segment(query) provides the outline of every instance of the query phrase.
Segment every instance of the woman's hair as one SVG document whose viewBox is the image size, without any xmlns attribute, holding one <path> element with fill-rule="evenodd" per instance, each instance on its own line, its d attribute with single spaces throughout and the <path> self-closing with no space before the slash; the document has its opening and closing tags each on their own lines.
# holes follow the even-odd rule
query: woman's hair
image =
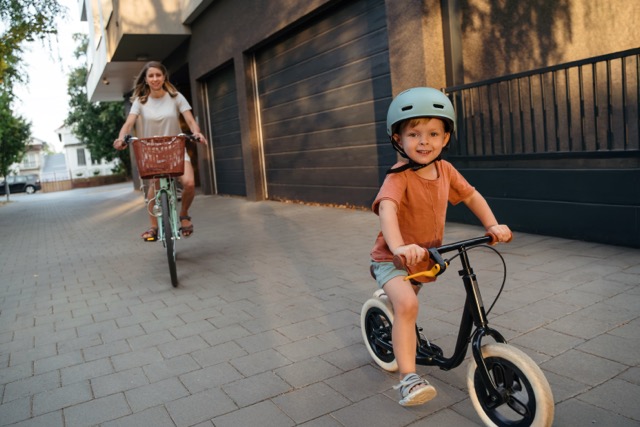
<svg viewBox="0 0 640 427">
<path fill-rule="evenodd" d="M 176 88 L 170 83 L 168 70 L 166 68 L 163 64 L 157 61 L 153 61 L 146 63 L 134 81 L 133 93 L 130 99 L 133 102 L 137 97 L 143 105 L 146 103 L 150 94 L 150 89 L 146 81 L 146 75 L 150 67 L 151 68 L 157 68 L 161 71 L 165 79 L 163 85 L 163 89 L 172 97 L 177 96 L 178 92 Z"/>
</svg>

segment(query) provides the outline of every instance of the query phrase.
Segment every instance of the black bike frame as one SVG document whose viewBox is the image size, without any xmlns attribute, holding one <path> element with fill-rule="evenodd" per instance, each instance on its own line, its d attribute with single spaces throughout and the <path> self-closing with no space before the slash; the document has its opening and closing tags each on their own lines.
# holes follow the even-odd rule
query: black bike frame
<svg viewBox="0 0 640 427">
<path fill-rule="evenodd" d="M 489 373 L 481 352 L 481 341 L 484 336 L 491 336 L 496 342 L 506 343 L 505 338 L 497 331 L 489 327 L 485 310 L 475 273 L 472 268 L 466 250 L 471 247 L 492 242 L 490 236 L 478 238 L 443 246 L 429 251 L 431 257 L 441 268 L 442 273 L 446 268 L 448 263 L 442 258 L 441 254 L 457 250 L 463 267 L 458 273 L 462 278 L 467 296 L 464 309 L 462 315 L 455 349 L 451 357 L 445 357 L 439 348 L 428 343 L 419 344 L 416 359 L 416 364 L 436 366 L 443 370 L 448 370 L 458 367 L 463 361 L 466 356 L 468 345 L 471 339 L 472 354 L 489 395 L 490 402 L 501 403 L 505 399 L 497 388 Z M 474 325 L 476 329 L 472 332 Z"/>
</svg>

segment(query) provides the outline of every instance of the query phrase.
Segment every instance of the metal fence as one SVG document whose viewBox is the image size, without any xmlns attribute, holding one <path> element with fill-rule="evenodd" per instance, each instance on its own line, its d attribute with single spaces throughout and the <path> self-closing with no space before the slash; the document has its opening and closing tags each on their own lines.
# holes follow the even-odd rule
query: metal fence
<svg viewBox="0 0 640 427">
<path fill-rule="evenodd" d="M 453 100 L 458 117 L 457 143 L 453 144 L 450 155 L 465 157 L 553 157 L 564 156 L 585 157 L 636 156 L 640 154 L 639 110 L 640 106 L 640 48 L 629 50 L 479 82 L 443 89 Z"/>
</svg>

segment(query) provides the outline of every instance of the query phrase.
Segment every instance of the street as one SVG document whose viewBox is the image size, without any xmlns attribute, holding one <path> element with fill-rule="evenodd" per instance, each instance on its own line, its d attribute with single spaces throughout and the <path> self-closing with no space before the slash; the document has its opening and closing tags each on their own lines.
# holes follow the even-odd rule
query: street
<svg viewBox="0 0 640 427">
<path fill-rule="evenodd" d="M 55 193 L 13 194 L 9 204 L 0 201 L 0 426 L 78 427 L 83 426 L 223 427 L 236 426 L 386 426 L 481 426 L 466 390 L 467 363 L 448 373 L 428 366 L 417 368 L 436 388 L 439 396 L 422 407 L 406 408 L 397 405 L 396 376 L 374 365 L 362 341 L 359 309 L 378 287 L 369 275 L 369 254 L 378 230 L 378 218 L 369 211 L 268 201 L 251 203 L 243 198 L 197 195 L 191 211 L 195 230 L 192 237 L 177 242 L 179 287 L 171 287 L 165 251 L 160 243 L 145 243 L 138 237 L 148 226 L 142 195 L 128 183 Z M 489 318 L 492 325 L 539 364 L 550 383 L 556 404 L 554 426 L 640 426 L 640 250 L 515 232 L 513 243 L 496 246 L 507 260 L 508 282 Z M 454 267 L 435 283 L 422 289 L 420 323 L 426 334 L 449 353 L 453 349 L 465 293 Z M 483 249 L 470 253 L 487 307 L 494 299 L 501 282 L 499 258 Z M 480 227 L 448 223 L 445 241 L 450 242 L 484 234 Z"/>
</svg>

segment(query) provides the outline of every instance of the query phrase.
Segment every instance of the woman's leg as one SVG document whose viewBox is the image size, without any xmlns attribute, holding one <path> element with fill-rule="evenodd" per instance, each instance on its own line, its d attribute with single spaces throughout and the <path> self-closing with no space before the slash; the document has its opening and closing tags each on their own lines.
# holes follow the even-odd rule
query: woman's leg
<svg viewBox="0 0 640 427">
<path fill-rule="evenodd" d="M 141 237 L 145 240 L 152 239 L 153 237 L 154 241 L 157 234 L 157 227 L 158 225 L 157 218 L 153 215 L 151 213 L 155 204 L 155 192 L 157 181 L 155 180 L 148 180 L 147 200 L 149 200 L 148 210 L 151 228 L 143 233 Z M 152 229 L 156 230 L 155 234 L 152 233 Z"/>
<path fill-rule="evenodd" d="M 189 215 L 189 209 L 195 197 L 195 186 L 194 171 L 190 161 L 185 160 L 184 167 L 184 174 L 179 179 L 183 189 L 182 194 L 181 209 L 180 213 L 181 221 L 181 226 L 187 228 L 192 226 L 190 219 L 186 219 Z M 187 232 L 183 231 L 183 234 L 187 236 L 191 234 L 192 228 L 190 233 L 188 230 Z"/>
</svg>

